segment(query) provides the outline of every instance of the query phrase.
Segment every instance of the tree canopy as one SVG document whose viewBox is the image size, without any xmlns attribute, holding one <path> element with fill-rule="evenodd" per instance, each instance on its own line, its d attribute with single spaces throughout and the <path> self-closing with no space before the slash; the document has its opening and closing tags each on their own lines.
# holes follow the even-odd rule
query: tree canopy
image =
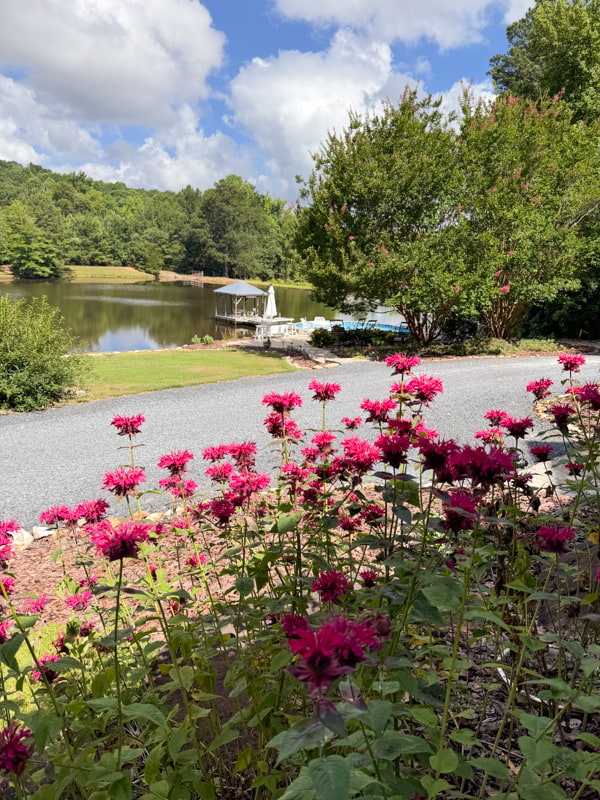
<svg viewBox="0 0 600 800">
<path fill-rule="evenodd" d="M 0 161 L 0 262 L 12 264 L 14 273 L 20 277 L 50 278 L 59 275 L 61 264 L 119 265 L 133 266 L 152 274 L 166 268 L 184 273 L 202 269 L 206 274 L 265 279 L 297 276 L 297 266 L 285 243 L 291 212 L 281 201 L 260 193 L 249 183 L 234 175 L 228 176 L 203 193 L 189 186 L 179 192 L 133 189 L 122 184 L 92 180 L 82 173 L 61 175 L 35 165 L 24 167 L 14 162 Z"/>
<path fill-rule="evenodd" d="M 600 204 L 600 182 L 589 179 L 599 171 L 598 125 L 572 124 L 571 110 L 560 98 L 540 103 L 508 96 L 493 103 L 475 103 L 466 95 L 459 119 L 445 120 L 434 97 L 419 98 L 408 90 L 395 107 L 389 104 L 377 115 L 353 117 L 342 135 L 331 134 L 315 158 L 315 169 L 303 189 L 307 205 L 298 210 L 297 246 L 303 255 L 306 272 L 320 299 L 335 307 L 367 306 L 379 301 L 391 303 L 403 314 L 415 339 L 422 344 L 433 340 L 450 320 L 481 319 L 494 336 L 512 336 L 532 306 L 551 301 L 558 293 L 578 286 L 578 258 L 582 246 L 580 232 L 582 219 Z"/>
<path fill-rule="evenodd" d="M 489 72 L 498 91 L 531 99 L 562 94 L 573 110 L 575 119 L 596 119 L 600 114 L 600 0 L 536 0 L 535 6 L 521 19 L 507 27 L 509 51 L 490 58 L 491 68 Z"/>
</svg>

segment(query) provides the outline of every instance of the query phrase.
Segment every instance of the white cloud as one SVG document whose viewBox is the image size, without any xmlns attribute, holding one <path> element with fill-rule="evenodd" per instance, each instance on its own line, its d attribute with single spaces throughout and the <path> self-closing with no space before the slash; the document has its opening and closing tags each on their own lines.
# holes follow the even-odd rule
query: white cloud
<svg viewBox="0 0 600 800">
<path fill-rule="evenodd" d="M 206 80 L 210 72 L 221 64 L 225 36 L 213 28 L 208 10 L 195 0 L 77 0 L 2 0 L 0 7 L 0 64 L 24 73 L 23 82 L 34 92 L 38 102 L 58 108 L 65 116 L 75 115 L 83 121 L 138 125 L 155 125 L 167 122 L 178 104 L 195 101 L 208 95 Z"/>
<path fill-rule="evenodd" d="M 527 12 L 531 8 L 535 5 L 535 0 L 507 0 L 507 7 L 504 18 L 507 24 L 515 21 L 523 17 Z"/>
<path fill-rule="evenodd" d="M 303 20 L 318 26 L 346 26 L 375 37 L 381 41 L 413 43 L 424 37 L 438 43 L 441 48 L 449 48 L 480 41 L 492 9 L 507 7 L 507 16 L 515 14 L 526 5 L 526 0 L 428 0 L 417 2 L 411 0 L 338 0 L 274 0 L 276 8 L 285 16 L 292 19 Z"/>
<path fill-rule="evenodd" d="M 306 178 L 312 167 L 311 152 L 317 151 L 328 132 L 335 129 L 339 132 L 347 126 L 349 109 L 361 113 L 388 96 L 394 99 L 400 95 L 407 82 L 416 83 L 410 76 L 393 72 L 391 52 L 387 44 L 373 42 L 346 31 L 337 31 L 328 52 L 281 51 L 278 56 L 267 59 L 255 59 L 241 70 L 231 84 L 231 102 L 234 122 L 246 129 L 264 153 L 269 171 L 284 194 L 293 198 L 294 187 L 293 176 L 300 173 Z"/>
</svg>

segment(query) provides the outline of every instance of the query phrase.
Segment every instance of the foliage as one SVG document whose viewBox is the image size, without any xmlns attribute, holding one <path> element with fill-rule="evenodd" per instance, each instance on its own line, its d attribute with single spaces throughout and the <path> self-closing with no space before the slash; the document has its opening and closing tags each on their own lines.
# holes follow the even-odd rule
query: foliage
<svg viewBox="0 0 600 800">
<path fill-rule="evenodd" d="M 327 329 L 323 328 L 318 328 L 312 331 L 309 342 L 313 346 L 319 348 L 326 348 L 332 345 L 337 341 L 334 333 Z"/>
<path fill-rule="evenodd" d="M 109 505 L 101 500 L 46 510 L 40 520 L 56 529 L 62 577 L 57 591 L 73 612 L 51 655 L 35 648 L 33 634 L 48 598 L 23 598 L 9 580 L 12 521 L 0 521 L 3 548 L 0 701 L 7 722 L 0 732 L 0 768 L 20 796 L 36 800 L 139 800 L 244 796 L 309 800 L 399 798 L 536 800 L 592 797 L 600 787 L 597 769 L 600 655 L 597 624 L 600 571 L 580 502 L 584 492 L 598 500 L 600 384 L 578 387 L 574 378 L 585 358 L 561 355 L 570 413 L 555 429 L 577 478 L 567 480 L 575 501 L 540 516 L 540 498 L 520 470 L 522 439 L 534 422 L 490 411 L 489 444 L 476 447 L 443 440 L 425 427 L 424 412 L 442 384 L 431 376 L 411 374 L 420 359 L 397 354 L 387 360 L 397 378 L 387 402 L 365 400 L 360 406 L 374 423 L 375 444 L 353 432 L 336 437 L 325 425 L 340 385 L 311 381 L 309 390 L 321 409 L 322 428 L 301 434 L 292 415 L 303 399 L 294 392 L 266 394 L 267 424 L 281 458 L 277 479 L 256 470 L 257 447 L 251 442 L 218 445 L 203 452 L 215 493 L 207 500 L 196 495 L 188 449 L 166 454 L 157 462 L 166 474 L 159 484 L 171 497 L 173 512 L 157 523 L 143 515 L 145 471 L 135 464 L 144 416 L 115 417 L 111 424 L 129 445 L 129 467 L 106 473 L 103 485 L 124 503 L 124 518 L 105 518 Z M 562 502 L 551 466 L 539 491 Z M 18 702 L 25 687 L 36 704 L 23 711 Z M 553 417 L 554 400 L 546 398 L 546 416 Z M 369 494 L 374 469 L 378 484 Z"/>
<path fill-rule="evenodd" d="M 576 119 L 594 120 L 600 115 L 600 0 L 537 0 L 523 18 L 511 24 L 507 29 L 507 36 L 510 47 L 507 53 L 494 56 L 490 61 L 490 73 L 498 90 L 534 100 L 544 96 L 564 95 L 566 102 L 572 107 Z"/>
<path fill-rule="evenodd" d="M 588 180 L 600 167 L 597 145 L 598 123 L 571 125 L 571 110 L 560 100 L 536 103 L 511 97 L 475 104 L 465 93 L 458 131 L 444 122 L 437 102 L 430 97 L 418 101 L 415 94 L 407 91 L 397 107 L 386 106 L 379 116 L 354 117 L 342 136 L 331 134 L 315 160 L 316 167 L 303 192 L 310 205 L 298 209 L 297 245 L 318 298 L 341 309 L 383 302 L 394 305 L 403 315 L 414 339 L 420 347 L 434 340 L 444 331 L 481 318 L 492 336 L 514 337 L 531 306 L 551 302 L 559 293 L 577 288 L 587 244 L 583 238 L 600 205 L 599 182 Z"/>
<path fill-rule="evenodd" d="M 288 280 L 297 278 L 297 258 L 289 246 L 292 215 L 282 202 L 258 193 L 254 187 L 237 176 L 229 176 L 204 193 L 189 186 L 177 193 L 127 188 L 123 183 L 110 184 L 89 179 L 83 173 L 60 175 L 34 165 L 23 167 L 13 162 L 0 161 L 0 261 L 7 262 L 6 241 L 3 232 L 12 218 L 19 215 L 27 219 L 36 246 L 26 262 L 35 265 L 48 262 L 52 247 L 66 264 L 133 266 L 155 276 L 162 269 L 189 272 L 203 268 L 208 274 L 261 279 L 282 278 Z M 24 243 L 31 248 L 31 235 Z"/>
<path fill-rule="evenodd" d="M 58 309 L 48 304 L 45 297 L 26 300 L 16 300 L 3 294 L 0 298 L 0 408 L 27 411 L 45 407 L 61 399 L 65 387 L 79 385 L 85 368 L 85 362 L 81 356 L 69 355 L 75 342 L 59 314 Z"/>
<path fill-rule="evenodd" d="M 5 212 L 3 224 L 6 234 L 5 257 L 10 263 L 12 272 L 17 278 L 34 279 L 48 279 L 60 277 L 63 273 L 56 249 L 38 226 L 23 204 L 15 201 Z"/>
</svg>

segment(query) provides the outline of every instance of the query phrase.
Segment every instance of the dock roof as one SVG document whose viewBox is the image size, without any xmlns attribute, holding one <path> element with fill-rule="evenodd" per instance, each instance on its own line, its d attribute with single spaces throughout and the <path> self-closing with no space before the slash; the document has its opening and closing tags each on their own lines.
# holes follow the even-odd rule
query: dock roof
<svg viewBox="0 0 600 800">
<path fill-rule="evenodd" d="M 265 296 L 267 293 L 262 290 L 243 281 L 237 281 L 214 290 L 214 293 L 218 293 L 240 297 L 254 297 Z"/>
</svg>

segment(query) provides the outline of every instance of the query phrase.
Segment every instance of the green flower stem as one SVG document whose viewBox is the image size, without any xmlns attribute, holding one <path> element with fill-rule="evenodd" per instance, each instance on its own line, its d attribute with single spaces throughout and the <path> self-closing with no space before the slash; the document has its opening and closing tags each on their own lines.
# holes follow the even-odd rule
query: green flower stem
<svg viewBox="0 0 600 800">
<path fill-rule="evenodd" d="M 117 586 L 114 632 L 114 640 L 113 645 L 115 680 L 117 696 L 118 730 L 117 734 L 118 738 L 117 769 L 121 770 L 121 757 L 123 742 L 123 725 L 122 706 L 121 683 L 121 677 L 119 661 L 117 640 L 120 611 L 123 568 L 123 557 L 119 561 L 119 570 Z"/>
</svg>

